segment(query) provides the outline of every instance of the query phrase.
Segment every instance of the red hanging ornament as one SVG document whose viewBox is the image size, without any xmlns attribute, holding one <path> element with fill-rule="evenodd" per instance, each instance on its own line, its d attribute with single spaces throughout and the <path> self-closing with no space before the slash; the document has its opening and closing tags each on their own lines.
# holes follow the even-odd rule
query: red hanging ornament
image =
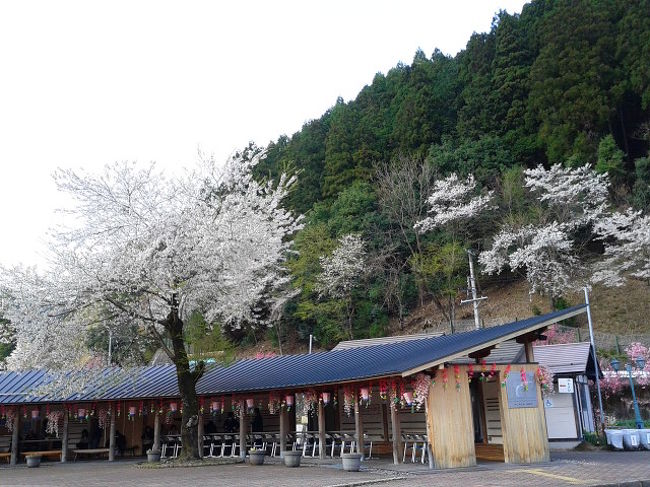
<svg viewBox="0 0 650 487">
<path fill-rule="evenodd" d="M 442 371 L 442 375 L 443 387 L 445 389 L 447 388 L 448 380 L 448 372 L 446 367 L 443 367 Z"/>
<path fill-rule="evenodd" d="M 501 382 L 501 386 L 504 387 L 506 386 L 506 382 L 510 373 L 511 369 L 511 364 L 508 364 L 505 369 L 503 374 L 503 378 Z"/>
<path fill-rule="evenodd" d="M 492 378 L 496 375 L 497 367 L 496 368 L 496 363 L 493 362 L 491 366 L 491 368 L 489 373 L 489 377 Z"/>
</svg>

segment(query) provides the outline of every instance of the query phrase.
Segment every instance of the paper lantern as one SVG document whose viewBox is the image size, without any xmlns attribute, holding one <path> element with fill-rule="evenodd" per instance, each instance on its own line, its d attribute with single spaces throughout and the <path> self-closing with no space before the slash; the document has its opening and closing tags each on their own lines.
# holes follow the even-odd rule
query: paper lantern
<svg viewBox="0 0 650 487">
<path fill-rule="evenodd" d="M 171 412 L 176 412 L 178 410 L 178 406 L 176 402 L 171 402 L 169 407 L 170 407 Z"/>
<path fill-rule="evenodd" d="M 32 419 L 38 419 L 40 415 L 39 411 L 38 409 L 34 409 L 31 411 L 31 415 Z"/>
<path fill-rule="evenodd" d="M 404 392 L 403 397 L 408 406 L 412 405 L 413 401 L 413 393 L 411 392 Z"/>
<path fill-rule="evenodd" d="M 294 403 L 294 396 L 292 395 L 286 395 L 285 399 L 287 406 L 292 406 Z"/>
<path fill-rule="evenodd" d="M 324 405 L 325 405 L 329 404 L 331 396 L 331 393 L 329 392 L 323 392 L 322 395 L 322 400 Z"/>
<path fill-rule="evenodd" d="M 250 398 L 246 399 L 246 404 L 248 409 L 253 409 L 254 407 L 254 399 Z"/>
<path fill-rule="evenodd" d="M 132 418 L 133 417 L 136 415 L 136 408 L 135 406 L 131 406 L 130 408 L 129 406 L 129 414 Z"/>
<path fill-rule="evenodd" d="M 360 388 L 360 393 L 362 400 L 367 401 L 369 400 L 369 388 L 367 387 L 364 387 Z"/>
</svg>

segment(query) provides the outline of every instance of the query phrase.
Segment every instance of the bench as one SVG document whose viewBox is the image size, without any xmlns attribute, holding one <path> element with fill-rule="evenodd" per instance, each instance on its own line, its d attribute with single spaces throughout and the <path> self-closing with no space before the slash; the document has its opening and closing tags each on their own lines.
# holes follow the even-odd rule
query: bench
<svg viewBox="0 0 650 487">
<path fill-rule="evenodd" d="M 75 449 L 71 451 L 74 453 L 74 461 L 76 461 L 79 454 L 80 455 L 94 455 L 107 454 L 111 451 L 110 450 L 109 448 L 96 448 L 92 449 Z"/>
<path fill-rule="evenodd" d="M 10 452 L 0 452 L 0 459 L 5 458 L 6 458 L 8 463 L 10 462 L 11 454 Z"/>
<path fill-rule="evenodd" d="M 60 461 L 62 450 L 44 450 L 42 451 L 33 451 L 21 452 L 20 454 L 25 457 L 39 456 L 49 458 L 56 458 L 57 456 Z"/>
</svg>

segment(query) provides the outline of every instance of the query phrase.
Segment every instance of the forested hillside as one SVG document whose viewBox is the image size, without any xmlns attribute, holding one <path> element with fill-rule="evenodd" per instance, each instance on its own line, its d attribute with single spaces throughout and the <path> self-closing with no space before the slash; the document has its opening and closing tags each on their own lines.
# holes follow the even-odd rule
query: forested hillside
<svg viewBox="0 0 650 487">
<path fill-rule="evenodd" d="M 297 256 L 289 263 L 296 292 L 275 329 L 283 338 L 292 334 L 304 339 L 312 331 L 325 347 L 343 338 L 384 335 L 390 323 L 404 324 L 417 308 L 428 303 L 444 320 L 453 323 L 460 298 L 465 296 L 467 269 L 466 249 L 486 250 L 499 230 L 552 218 L 543 215 L 545 205 L 532 198 L 525 169 L 556 164 L 573 171 L 587 164 L 609 177 L 608 202 L 615 210 L 630 206 L 647 213 L 650 203 L 650 2 L 645 0 L 581 1 L 537 0 L 526 5 L 520 15 L 496 14 L 490 32 L 473 34 L 464 50 L 452 58 L 435 49 L 430 55 L 418 49 L 410 65 L 399 64 L 384 75 L 380 73 L 350 102 L 340 99 L 320 118 L 307 122 L 299 132 L 269 143 L 266 159 L 256 168 L 258 178 L 275 178 L 284 171 L 298 175 L 298 183 L 285 204 L 306 216 L 305 225 L 296 238 Z M 443 179 L 456 172 L 461 182 L 473 175 L 476 184 L 468 190 L 473 195 L 493 194 L 489 209 L 476 218 L 422 232 L 413 227 L 431 210 L 427 199 Z M 603 255 L 603 241 L 586 236 L 584 228 L 571 242 L 581 258 L 591 261 Z M 479 277 L 483 287 L 503 285 L 527 275 L 524 267 Z M 571 291 L 562 292 L 537 289 L 536 294 L 556 306 L 564 306 Z M 354 262 L 350 276 L 335 272 L 344 262 Z"/>
</svg>

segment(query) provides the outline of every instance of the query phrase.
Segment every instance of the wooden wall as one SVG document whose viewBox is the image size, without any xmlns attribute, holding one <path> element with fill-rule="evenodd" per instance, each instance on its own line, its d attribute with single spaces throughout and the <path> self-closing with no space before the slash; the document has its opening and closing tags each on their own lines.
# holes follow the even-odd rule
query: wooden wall
<svg viewBox="0 0 650 487">
<path fill-rule="evenodd" d="M 470 394 L 466 366 L 460 366 L 461 372 L 460 390 L 457 390 L 453 373 L 452 371 L 448 371 L 449 382 L 447 388 L 443 387 L 441 369 L 436 372 L 436 385 L 430 387 L 427 416 L 427 430 L 436 468 L 442 469 L 475 466 L 476 462 L 471 404 Z"/>
<path fill-rule="evenodd" d="M 505 462 L 510 463 L 527 463 L 546 462 L 550 460 L 549 447 L 546 429 L 546 424 L 541 391 L 538 384 L 535 380 L 530 386 L 536 388 L 538 399 L 538 406 L 534 408 L 523 408 L 509 409 L 506 390 L 501 386 L 500 393 L 501 424 L 503 439 Z M 527 372 L 536 372 L 538 364 L 517 364 L 512 367 L 511 374 L 520 374 L 521 367 L 525 367 Z M 498 366 L 499 374 L 503 374 L 504 366 Z"/>
</svg>

